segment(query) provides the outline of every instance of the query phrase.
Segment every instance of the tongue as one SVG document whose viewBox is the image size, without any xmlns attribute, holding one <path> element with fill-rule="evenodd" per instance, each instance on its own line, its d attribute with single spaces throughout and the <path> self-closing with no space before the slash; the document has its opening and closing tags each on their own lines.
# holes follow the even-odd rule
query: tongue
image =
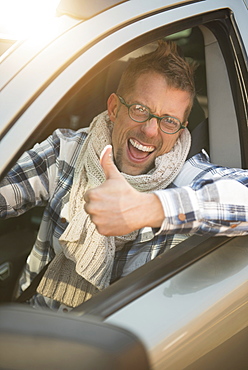
<svg viewBox="0 0 248 370">
<path fill-rule="evenodd" d="M 137 159 L 144 159 L 150 154 L 149 152 L 145 152 L 138 149 L 134 147 L 129 142 L 129 149 L 132 156 Z"/>
</svg>

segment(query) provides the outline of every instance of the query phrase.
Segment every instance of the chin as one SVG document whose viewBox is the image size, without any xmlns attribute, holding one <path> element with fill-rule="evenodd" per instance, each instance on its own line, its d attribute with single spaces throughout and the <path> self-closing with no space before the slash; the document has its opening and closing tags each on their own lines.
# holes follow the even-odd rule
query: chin
<svg viewBox="0 0 248 370">
<path fill-rule="evenodd" d="M 128 175 L 135 176 L 146 174 L 153 168 L 154 168 L 154 164 L 150 164 L 146 166 L 142 166 L 137 164 L 138 165 L 130 166 L 123 166 L 123 169 L 121 169 L 121 173 L 122 172 Z"/>
</svg>

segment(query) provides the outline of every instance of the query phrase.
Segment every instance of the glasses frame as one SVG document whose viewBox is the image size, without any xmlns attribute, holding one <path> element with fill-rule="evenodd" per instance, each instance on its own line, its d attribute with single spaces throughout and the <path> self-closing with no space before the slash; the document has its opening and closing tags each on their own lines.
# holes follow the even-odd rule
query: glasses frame
<svg viewBox="0 0 248 370">
<path fill-rule="evenodd" d="M 135 103 L 131 104 L 126 103 L 126 101 L 119 95 L 117 95 L 121 103 L 122 104 L 128 108 L 128 114 L 131 119 L 135 122 L 139 123 L 143 123 L 152 119 L 153 117 L 157 119 L 158 125 L 161 131 L 167 134 L 171 135 L 175 134 L 181 130 L 181 129 L 185 129 L 186 127 L 178 118 L 168 115 L 163 116 L 161 117 L 151 113 L 149 108 L 148 107 L 144 105 L 139 103 L 140 104 Z M 130 114 L 130 108 L 135 105 L 139 105 L 143 107 L 148 110 L 149 114 L 148 118 L 143 121 L 138 121 L 132 118 Z M 166 117 L 169 117 L 175 119 L 180 123 L 180 127 L 174 132 L 167 132 L 161 128 L 160 124 L 162 119 Z"/>
</svg>

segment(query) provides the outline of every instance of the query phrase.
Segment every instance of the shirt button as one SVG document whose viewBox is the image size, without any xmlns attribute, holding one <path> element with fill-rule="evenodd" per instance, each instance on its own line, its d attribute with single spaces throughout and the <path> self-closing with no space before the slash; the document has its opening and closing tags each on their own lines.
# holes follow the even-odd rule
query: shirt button
<svg viewBox="0 0 248 370">
<path fill-rule="evenodd" d="M 63 217 L 60 219 L 61 223 L 66 223 L 67 222 L 66 218 Z"/>
<path fill-rule="evenodd" d="M 186 215 L 181 213 L 178 215 L 178 219 L 181 221 L 185 221 L 186 219 Z"/>
</svg>

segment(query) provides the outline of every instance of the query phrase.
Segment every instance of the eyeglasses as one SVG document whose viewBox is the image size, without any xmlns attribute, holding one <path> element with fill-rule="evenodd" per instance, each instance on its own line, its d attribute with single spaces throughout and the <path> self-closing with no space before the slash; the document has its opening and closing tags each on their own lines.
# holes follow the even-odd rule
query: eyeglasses
<svg viewBox="0 0 248 370">
<path fill-rule="evenodd" d="M 132 120 L 139 123 L 143 123 L 149 120 L 153 117 L 157 119 L 158 124 L 161 130 L 162 131 L 167 134 L 174 134 L 181 130 L 186 128 L 186 126 L 182 124 L 180 120 L 174 117 L 167 115 L 161 117 L 153 114 L 151 113 L 149 108 L 141 104 L 127 104 L 123 98 L 121 96 L 117 95 L 121 103 L 127 107 L 129 116 Z"/>
</svg>

